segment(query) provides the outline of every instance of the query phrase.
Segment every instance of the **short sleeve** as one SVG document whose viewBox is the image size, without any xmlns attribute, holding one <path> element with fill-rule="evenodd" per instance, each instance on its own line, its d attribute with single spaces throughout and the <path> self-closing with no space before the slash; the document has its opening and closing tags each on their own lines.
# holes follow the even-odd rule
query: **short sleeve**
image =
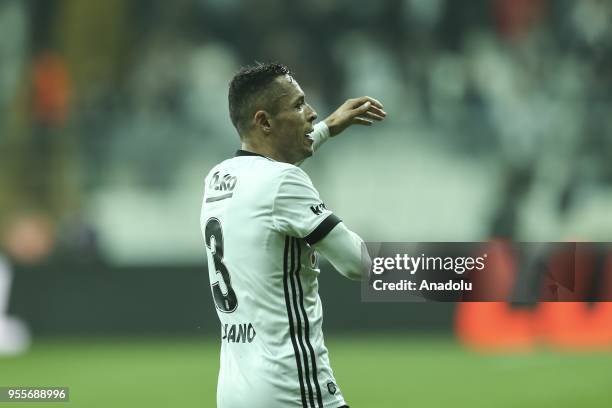
<svg viewBox="0 0 612 408">
<path fill-rule="evenodd" d="M 280 232 L 295 237 L 302 238 L 311 245 L 316 243 L 325 237 L 341 220 L 330 211 L 325 206 L 307 174 L 296 166 L 286 170 L 281 179 L 274 202 L 273 218 L 275 227 Z"/>
</svg>

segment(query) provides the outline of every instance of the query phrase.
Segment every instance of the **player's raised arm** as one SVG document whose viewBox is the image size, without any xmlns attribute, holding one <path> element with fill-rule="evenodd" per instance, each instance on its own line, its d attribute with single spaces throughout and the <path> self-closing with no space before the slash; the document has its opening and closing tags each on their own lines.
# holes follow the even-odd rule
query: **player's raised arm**
<svg viewBox="0 0 612 408">
<path fill-rule="evenodd" d="M 329 261 L 339 273 L 350 279 L 357 280 L 368 273 L 371 263 L 369 255 L 362 239 L 340 222 L 323 238 L 312 246 Z M 313 150 L 317 149 L 330 137 L 336 136 L 352 125 L 361 125 L 370 126 L 375 122 L 381 122 L 387 115 L 381 102 L 374 98 L 367 96 L 349 99 L 342 104 L 329 116 L 323 121 L 316 124 L 312 134 L 313 142 Z"/>
</svg>

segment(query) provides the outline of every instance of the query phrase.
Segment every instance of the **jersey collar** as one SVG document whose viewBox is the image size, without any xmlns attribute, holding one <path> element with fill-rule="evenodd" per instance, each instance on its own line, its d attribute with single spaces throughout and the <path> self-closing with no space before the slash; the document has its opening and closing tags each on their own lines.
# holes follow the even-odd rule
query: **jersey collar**
<svg viewBox="0 0 612 408">
<path fill-rule="evenodd" d="M 238 149 L 235 156 L 237 157 L 242 156 L 258 156 L 271 160 L 273 160 L 268 157 L 254 152 Z"/>
</svg>

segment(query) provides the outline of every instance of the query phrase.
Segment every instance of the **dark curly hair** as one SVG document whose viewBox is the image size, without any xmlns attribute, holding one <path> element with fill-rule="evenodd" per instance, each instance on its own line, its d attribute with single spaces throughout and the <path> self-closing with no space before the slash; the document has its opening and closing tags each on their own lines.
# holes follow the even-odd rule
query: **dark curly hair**
<svg viewBox="0 0 612 408">
<path fill-rule="evenodd" d="M 241 136 L 248 126 L 250 120 L 257 109 L 264 109 L 273 114 L 277 112 L 278 108 L 277 102 L 280 90 L 276 86 L 272 86 L 276 77 L 287 75 L 292 75 L 291 71 L 284 65 L 276 63 L 261 63 L 257 62 L 255 65 L 243 67 L 234 75 L 229 85 L 229 92 L 228 96 L 230 117 L 233 124 Z"/>
</svg>

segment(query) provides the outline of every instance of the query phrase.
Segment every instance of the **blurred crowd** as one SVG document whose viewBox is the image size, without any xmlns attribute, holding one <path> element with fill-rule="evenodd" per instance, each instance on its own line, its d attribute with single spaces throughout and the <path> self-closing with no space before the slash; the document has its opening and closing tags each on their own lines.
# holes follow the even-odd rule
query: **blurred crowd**
<svg viewBox="0 0 612 408">
<path fill-rule="evenodd" d="M 383 101 L 390 118 L 379 128 L 343 144 L 363 154 L 336 170 L 337 147 L 306 168 L 322 191 L 365 238 L 384 240 L 477 240 L 492 237 L 565 239 L 564 234 L 604 240 L 611 236 L 596 229 L 612 200 L 612 120 L 610 100 L 612 93 L 612 3 L 605 0 L 469 0 L 393 0 L 366 2 L 317 0 L 302 2 L 279 0 L 143 0 L 91 2 L 76 0 L 2 0 L 0 9 L 0 228 L 4 251 L 19 259 L 35 261 L 50 253 L 68 253 L 126 261 L 193 260 L 201 256 L 198 220 L 202 178 L 213 164 L 232 154 L 239 144 L 227 113 L 227 83 L 239 66 L 259 61 L 277 60 L 291 67 L 321 119 L 347 97 L 369 94 Z M 384 223 L 363 219 L 356 199 L 376 213 L 393 205 L 394 219 Z M 387 169 L 389 157 L 396 160 L 394 168 L 380 186 L 366 177 L 378 168 Z M 346 183 L 366 183 L 367 198 L 346 193 Z M 412 175 L 419 162 L 438 171 Z M 457 192 L 452 204 L 433 188 Z M 424 184 L 400 185 L 418 176 Z M 402 190 L 389 204 L 388 190 Z M 437 203 L 415 200 L 414 196 L 428 196 Z M 344 178 L 328 176 L 332 170 L 347 174 Z M 438 224 L 439 235 L 427 235 Z M 448 186 L 449 174 L 459 175 Z"/>
</svg>

